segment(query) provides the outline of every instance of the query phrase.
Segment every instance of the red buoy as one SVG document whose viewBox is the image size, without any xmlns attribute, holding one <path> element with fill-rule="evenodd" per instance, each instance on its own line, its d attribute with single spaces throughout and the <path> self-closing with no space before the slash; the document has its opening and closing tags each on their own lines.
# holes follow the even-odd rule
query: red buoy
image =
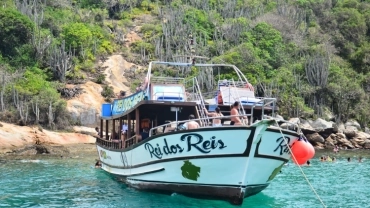
<svg viewBox="0 0 370 208">
<path fill-rule="evenodd" d="M 315 150 L 313 146 L 308 142 L 306 142 L 307 144 L 308 150 L 308 154 L 306 159 L 308 160 L 313 158 L 315 154 Z"/>
<path fill-rule="evenodd" d="M 302 165 L 306 163 L 308 161 L 304 158 L 296 158 L 292 157 L 293 162 L 298 165 Z"/>
<path fill-rule="evenodd" d="M 302 140 L 298 140 L 293 144 L 291 149 L 292 151 L 292 153 L 297 160 L 300 159 L 305 159 L 309 157 L 310 155 L 310 149 L 306 142 Z"/>
</svg>

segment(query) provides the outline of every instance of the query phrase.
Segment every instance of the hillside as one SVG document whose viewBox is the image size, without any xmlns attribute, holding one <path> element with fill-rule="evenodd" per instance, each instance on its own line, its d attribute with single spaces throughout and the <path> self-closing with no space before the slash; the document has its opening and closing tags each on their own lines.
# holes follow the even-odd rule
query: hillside
<svg viewBox="0 0 370 208">
<path fill-rule="evenodd" d="M 350 119 L 356 119 L 364 129 L 370 123 L 370 43 L 370 1 L 350 0 L 335 1 L 331 0 L 277 0 L 272 1 L 244 0 L 227 0 L 212 1 L 194 0 L 190 1 L 178 0 L 174 1 L 152 0 L 117 1 L 113 0 L 50 1 L 34 0 L 30 1 L 14 0 L 5 0 L 0 3 L 0 39 L 1 107 L 0 120 L 24 125 L 39 125 L 51 129 L 64 129 L 81 123 L 81 112 L 86 118 L 86 125 L 90 124 L 89 118 L 99 114 L 100 104 L 105 101 L 109 102 L 120 90 L 129 91 L 138 85 L 144 73 L 146 64 L 152 60 L 179 61 L 177 55 L 190 55 L 190 35 L 195 41 L 195 54 L 210 57 L 213 63 L 233 63 L 244 72 L 257 91 L 257 96 L 270 96 L 278 98 L 281 114 L 285 117 L 301 117 L 313 119 L 319 117 L 327 117 L 336 122 L 345 122 Z M 179 72 L 172 70 L 154 71 L 167 76 L 180 76 L 201 75 L 195 68 Z M 230 72 L 221 75 L 222 79 L 236 76 Z"/>
</svg>

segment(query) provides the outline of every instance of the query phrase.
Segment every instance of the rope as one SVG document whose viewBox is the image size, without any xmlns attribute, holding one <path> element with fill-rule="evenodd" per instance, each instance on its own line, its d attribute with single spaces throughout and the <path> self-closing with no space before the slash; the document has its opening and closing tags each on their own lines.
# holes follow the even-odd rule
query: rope
<svg viewBox="0 0 370 208">
<path fill-rule="evenodd" d="M 324 208 L 326 208 L 327 207 L 323 201 L 314 188 L 305 174 L 303 170 L 299 164 L 298 167 L 300 170 L 306 181 L 313 192 Z M 279 128 L 279 130 L 289 150 L 293 159 L 296 160 L 295 156 L 294 156 L 290 147 L 284 135 L 281 130 L 281 128 Z M 275 123 L 279 126 L 277 122 L 277 120 L 275 120 Z M 302 133 L 299 134 L 303 135 L 305 137 Z"/>
</svg>

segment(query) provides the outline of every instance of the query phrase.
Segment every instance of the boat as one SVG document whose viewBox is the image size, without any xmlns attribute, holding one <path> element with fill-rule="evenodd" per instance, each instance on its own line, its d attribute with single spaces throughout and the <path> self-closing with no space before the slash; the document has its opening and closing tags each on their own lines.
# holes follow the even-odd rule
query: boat
<svg viewBox="0 0 370 208">
<path fill-rule="evenodd" d="M 290 146 L 300 138 L 300 133 L 293 129 L 282 129 L 279 124 L 286 121 L 275 118 L 277 108 L 275 98 L 255 97 L 254 89 L 243 74 L 236 66 L 227 64 L 212 64 L 169 62 L 154 61 L 149 63 L 148 71 L 144 81 L 135 93 L 126 97 L 102 104 L 102 111 L 100 127 L 96 142 L 99 158 L 102 164 L 101 168 L 116 179 L 123 182 L 129 186 L 140 190 L 155 191 L 166 193 L 177 193 L 189 196 L 228 200 L 233 204 L 242 205 L 244 198 L 257 194 L 267 187 L 291 157 Z M 212 68 L 234 70 L 238 79 L 218 80 L 215 90 L 205 93 L 196 77 L 187 79 L 183 78 L 154 76 L 152 72 L 153 67 L 162 67 L 185 68 L 183 67 Z M 230 106 L 239 101 L 239 116 L 243 121 L 242 125 L 234 125 L 230 122 L 235 115 L 230 115 Z M 199 123 L 199 128 L 191 129 L 184 128 L 184 124 L 193 121 Z M 217 106 L 224 115 L 216 117 L 209 117 L 209 112 L 213 112 Z M 212 126 L 212 119 L 222 119 L 223 126 Z M 188 119 L 191 114 L 195 117 Z"/>
</svg>

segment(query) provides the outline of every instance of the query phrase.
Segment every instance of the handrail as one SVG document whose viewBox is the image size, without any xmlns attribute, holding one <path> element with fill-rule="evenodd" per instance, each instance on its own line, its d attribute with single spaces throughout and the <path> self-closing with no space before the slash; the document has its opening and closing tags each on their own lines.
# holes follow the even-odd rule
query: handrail
<svg viewBox="0 0 370 208">
<path fill-rule="evenodd" d="M 203 119 L 201 118 L 199 119 L 194 119 L 178 121 L 177 122 L 175 121 L 158 126 L 154 127 L 149 130 L 149 137 L 153 135 L 152 134 L 153 130 L 158 129 L 158 128 L 173 124 L 181 123 L 191 121 L 199 121 Z M 212 117 L 208 118 L 211 119 L 218 119 L 229 118 L 238 117 L 247 116 L 251 116 L 251 114 L 243 114 L 241 115 L 224 116 Z"/>
<path fill-rule="evenodd" d="M 125 148 L 126 148 L 134 144 L 135 144 L 136 139 L 136 135 L 133 135 L 133 136 L 129 138 L 124 141 L 125 143 Z"/>
<path fill-rule="evenodd" d="M 107 147 L 113 149 L 121 149 L 122 147 L 122 140 L 107 140 L 97 137 L 96 138 L 96 143 L 97 143 L 105 147 Z"/>
<path fill-rule="evenodd" d="M 253 106 L 251 108 L 251 123 L 253 123 L 253 115 L 254 109 L 257 105 L 258 104 L 262 103 L 263 104 L 262 107 L 262 111 L 261 115 L 264 116 L 264 108 L 265 106 L 270 104 L 273 103 L 272 114 L 274 114 L 274 109 L 276 101 L 276 98 L 264 98 L 259 101 L 253 104 Z M 265 102 L 265 101 L 270 101 L 266 103 Z"/>
</svg>

